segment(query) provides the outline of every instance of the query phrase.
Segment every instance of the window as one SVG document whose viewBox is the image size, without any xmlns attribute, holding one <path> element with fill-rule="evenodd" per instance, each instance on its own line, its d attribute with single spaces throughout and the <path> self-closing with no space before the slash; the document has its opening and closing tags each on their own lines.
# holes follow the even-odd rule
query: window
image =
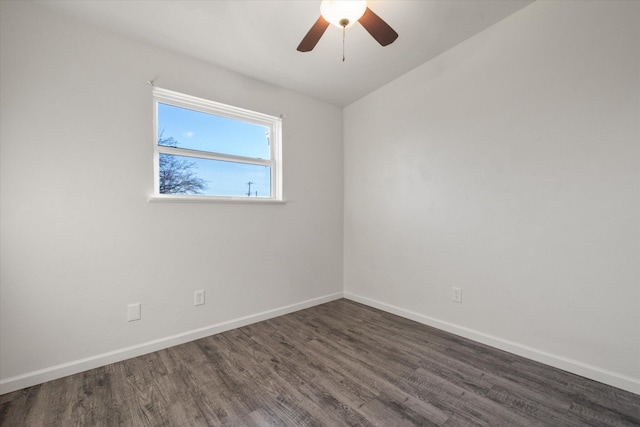
<svg viewBox="0 0 640 427">
<path fill-rule="evenodd" d="M 153 93 L 155 112 L 154 157 L 155 197 L 172 199 L 233 200 L 282 200 L 281 135 L 281 119 L 276 117 L 154 87 Z"/>
</svg>

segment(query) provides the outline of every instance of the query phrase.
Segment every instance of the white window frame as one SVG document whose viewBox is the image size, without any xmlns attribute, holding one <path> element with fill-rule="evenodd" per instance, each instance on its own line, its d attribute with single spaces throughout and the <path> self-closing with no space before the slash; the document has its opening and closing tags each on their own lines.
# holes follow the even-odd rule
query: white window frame
<svg viewBox="0 0 640 427">
<path fill-rule="evenodd" d="M 282 118 L 224 104 L 217 102 L 161 88 L 153 87 L 153 93 L 154 119 L 153 123 L 154 131 L 154 194 L 148 200 L 153 201 L 220 201 L 243 202 L 283 202 L 282 181 Z M 267 127 L 270 133 L 270 159 L 262 159 L 167 146 L 158 145 L 158 103 L 170 105 L 183 108 Z M 190 194 L 164 194 L 159 192 L 159 162 L 160 154 L 166 154 L 191 157 L 212 160 L 218 160 L 255 165 L 269 166 L 271 173 L 271 197 L 254 197 Z"/>
</svg>

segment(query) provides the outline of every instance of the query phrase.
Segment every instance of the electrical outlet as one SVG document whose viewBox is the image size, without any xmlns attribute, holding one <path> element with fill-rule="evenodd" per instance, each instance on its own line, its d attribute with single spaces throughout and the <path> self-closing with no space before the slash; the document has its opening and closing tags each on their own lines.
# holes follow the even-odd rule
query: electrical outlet
<svg viewBox="0 0 640 427">
<path fill-rule="evenodd" d="M 141 304 L 139 303 L 135 303 L 133 304 L 129 304 L 127 308 L 127 318 L 128 322 L 139 320 L 141 319 Z"/>
<path fill-rule="evenodd" d="M 205 304 L 205 291 L 203 290 L 199 290 L 194 292 L 194 305 L 196 306 Z"/>
<path fill-rule="evenodd" d="M 452 287 L 452 300 L 455 302 L 461 303 L 462 301 L 462 292 L 461 288 L 457 287 Z"/>
</svg>

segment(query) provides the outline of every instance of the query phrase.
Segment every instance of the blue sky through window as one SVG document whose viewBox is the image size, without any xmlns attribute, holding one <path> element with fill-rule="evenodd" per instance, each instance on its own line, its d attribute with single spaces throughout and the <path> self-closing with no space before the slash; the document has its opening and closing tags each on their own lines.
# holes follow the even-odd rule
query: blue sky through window
<svg viewBox="0 0 640 427">
<path fill-rule="evenodd" d="M 165 104 L 158 102 L 158 135 L 162 134 L 163 139 L 173 138 L 177 143 L 176 148 L 188 149 L 253 158 L 270 159 L 269 131 L 268 127 Z M 248 196 L 249 190 L 252 197 L 271 197 L 271 172 L 268 166 L 177 156 L 192 164 L 192 172 L 205 181 L 207 187 L 201 194 L 228 196 Z"/>
</svg>

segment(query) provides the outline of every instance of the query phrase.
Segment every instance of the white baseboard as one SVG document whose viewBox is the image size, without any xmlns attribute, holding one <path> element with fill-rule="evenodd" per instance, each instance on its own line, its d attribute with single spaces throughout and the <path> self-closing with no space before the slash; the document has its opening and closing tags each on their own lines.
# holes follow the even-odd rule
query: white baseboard
<svg viewBox="0 0 640 427">
<path fill-rule="evenodd" d="M 350 293 L 344 291 L 344 298 L 406 318 L 484 344 L 572 373 L 606 384 L 640 395 L 640 379 L 627 376 L 591 365 L 536 349 L 519 343 L 513 342 L 478 331 L 407 310 L 399 307 Z"/>
<path fill-rule="evenodd" d="M 21 389 L 110 364 L 195 340 L 269 319 L 301 310 L 342 298 L 343 292 L 328 295 L 273 309 L 212 325 L 206 327 L 128 347 L 51 367 L 8 378 L 0 380 L 0 395 Z"/>
<path fill-rule="evenodd" d="M 640 380 L 590 365 L 486 334 L 475 330 L 457 325 L 407 310 L 402 308 L 347 292 L 340 292 L 320 297 L 212 325 L 202 328 L 90 357 L 0 380 L 0 395 L 27 387 L 53 380 L 181 344 L 311 307 L 342 298 L 346 298 L 356 302 L 413 320 L 517 355 L 640 395 Z"/>
</svg>

